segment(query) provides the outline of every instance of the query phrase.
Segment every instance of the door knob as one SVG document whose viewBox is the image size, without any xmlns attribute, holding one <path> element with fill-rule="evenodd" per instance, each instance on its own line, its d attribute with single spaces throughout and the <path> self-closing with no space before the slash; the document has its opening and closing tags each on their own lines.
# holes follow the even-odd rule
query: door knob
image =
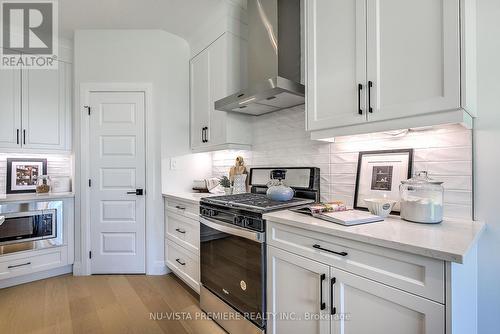
<svg viewBox="0 0 500 334">
<path fill-rule="evenodd" d="M 127 192 L 127 194 L 132 194 L 142 196 L 144 193 L 143 189 L 137 189 L 134 191 Z"/>
</svg>

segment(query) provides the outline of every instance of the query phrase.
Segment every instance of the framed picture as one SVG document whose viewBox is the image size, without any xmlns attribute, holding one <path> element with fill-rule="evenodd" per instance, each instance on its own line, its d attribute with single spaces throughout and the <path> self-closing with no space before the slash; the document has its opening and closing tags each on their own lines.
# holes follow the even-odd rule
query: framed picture
<svg viewBox="0 0 500 334">
<path fill-rule="evenodd" d="M 359 152 L 354 201 L 354 209 L 367 210 L 367 206 L 363 199 L 376 198 L 384 198 L 399 201 L 399 186 L 402 181 L 409 179 L 412 175 L 413 149 L 400 149 L 396 150 L 374 151 Z M 399 214 L 399 202 L 394 207 L 393 214 Z"/>
<path fill-rule="evenodd" d="M 47 174 L 47 159 L 27 159 L 7 158 L 7 180 L 6 184 L 7 186 L 6 193 L 8 194 L 36 192 L 36 183 L 38 176 Z"/>
</svg>

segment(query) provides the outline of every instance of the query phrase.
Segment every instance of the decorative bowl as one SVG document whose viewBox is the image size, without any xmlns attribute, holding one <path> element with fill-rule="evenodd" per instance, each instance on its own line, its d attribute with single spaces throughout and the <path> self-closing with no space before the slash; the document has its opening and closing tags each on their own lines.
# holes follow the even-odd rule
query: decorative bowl
<svg viewBox="0 0 500 334">
<path fill-rule="evenodd" d="M 388 216 L 397 202 L 396 200 L 393 200 L 381 198 L 374 198 L 370 199 L 364 199 L 369 211 L 373 214 L 384 218 Z"/>
</svg>

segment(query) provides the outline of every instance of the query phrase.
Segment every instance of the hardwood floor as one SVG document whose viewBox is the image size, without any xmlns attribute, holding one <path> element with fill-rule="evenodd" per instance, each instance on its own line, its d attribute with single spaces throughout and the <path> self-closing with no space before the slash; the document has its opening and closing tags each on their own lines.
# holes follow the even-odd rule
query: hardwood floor
<svg viewBox="0 0 500 334">
<path fill-rule="evenodd" d="M 205 318 L 199 307 L 198 296 L 173 275 L 159 276 L 129 275 L 102 275 L 78 277 L 65 275 L 0 290 L 0 333 L 133 333 L 212 334 L 221 334 L 226 333 L 212 321 Z M 153 315 L 157 320 L 151 319 Z M 173 314 L 178 318 L 172 318 Z"/>
</svg>

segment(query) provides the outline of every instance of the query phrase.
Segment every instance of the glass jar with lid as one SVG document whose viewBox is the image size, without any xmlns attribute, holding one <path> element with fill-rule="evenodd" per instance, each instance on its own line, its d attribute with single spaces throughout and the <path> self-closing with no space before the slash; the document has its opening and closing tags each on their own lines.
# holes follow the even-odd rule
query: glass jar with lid
<svg viewBox="0 0 500 334">
<path fill-rule="evenodd" d="M 420 223 L 440 223 L 443 219 L 443 206 L 444 188 L 442 182 L 434 180 L 428 177 L 428 173 L 424 171 L 418 172 L 415 177 L 402 182 L 400 186 L 400 210 L 401 218 L 408 221 Z"/>
<path fill-rule="evenodd" d="M 36 193 L 39 194 L 44 194 L 49 192 L 50 190 L 50 177 L 47 175 L 41 175 L 37 177 L 36 189 Z"/>
</svg>

